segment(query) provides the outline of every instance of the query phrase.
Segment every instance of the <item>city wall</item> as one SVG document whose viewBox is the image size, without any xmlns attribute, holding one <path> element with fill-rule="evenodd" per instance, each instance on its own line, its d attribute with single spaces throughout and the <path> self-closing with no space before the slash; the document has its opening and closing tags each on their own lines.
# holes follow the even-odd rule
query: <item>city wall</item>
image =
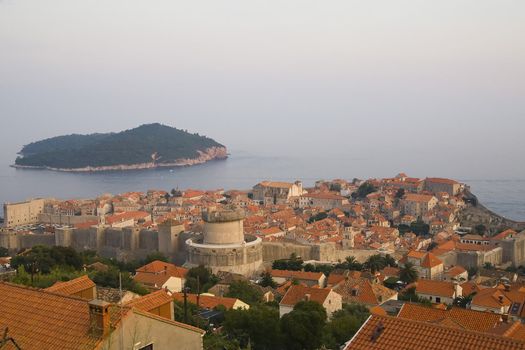
<svg viewBox="0 0 525 350">
<path fill-rule="evenodd" d="M 263 260 L 266 262 L 270 262 L 274 260 L 289 258 L 293 252 L 304 260 L 312 260 L 338 262 L 343 260 L 349 256 L 354 256 L 358 261 L 363 262 L 370 256 L 379 253 L 375 250 L 343 249 L 337 249 L 335 243 L 328 243 L 312 245 L 305 245 L 288 242 L 263 242 Z"/>
</svg>

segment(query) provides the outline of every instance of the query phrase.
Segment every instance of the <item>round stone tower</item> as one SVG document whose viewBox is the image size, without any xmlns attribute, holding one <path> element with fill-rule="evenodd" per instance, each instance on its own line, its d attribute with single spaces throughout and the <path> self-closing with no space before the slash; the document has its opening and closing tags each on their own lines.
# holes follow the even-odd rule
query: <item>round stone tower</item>
<svg viewBox="0 0 525 350">
<path fill-rule="evenodd" d="M 242 274 L 248 276 L 252 275 L 260 271 L 262 267 L 262 243 L 261 239 L 250 235 L 244 235 L 243 222 L 245 215 L 244 210 L 237 208 L 218 209 L 211 209 L 203 212 L 202 216 L 204 223 L 204 230 L 202 238 L 191 238 L 186 241 L 188 252 L 188 259 L 186 265 L 191 267 L 201 265 L 211 268 L 212 272 L 224 271 Z"/>
</svg>

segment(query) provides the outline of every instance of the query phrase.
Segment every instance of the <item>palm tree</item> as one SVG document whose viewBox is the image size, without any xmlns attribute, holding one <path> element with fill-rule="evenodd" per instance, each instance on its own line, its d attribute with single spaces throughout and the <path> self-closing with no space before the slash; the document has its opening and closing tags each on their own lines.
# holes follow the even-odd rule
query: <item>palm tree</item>
<svg viewBox="0 0 525 350">
<path fill-rule="evenodd" d="M 344 260 L 346 260 L 345 263 L 344 263 L 349 270 L 357 271 L 361 271 L 362 269 L 362 264 L 358 262 L 356 258 L 353 256 L 349 256 Z"/>
<path fill-rule="evenodd" d="M 418 272 L 412 263 L 408 262 L 400 269 L 400 280 L 408 284 L 414 282 L 418 279 Z"/>
<path fill-rule="evenodd" d="M 380 254 L 376 254 L 369 257 L 366 263 L 365 263 L 368 268 L 370 269 L 372 273 L 374 273 L 381 270 L 385 267 L 385 260 Z"/>
</svg>

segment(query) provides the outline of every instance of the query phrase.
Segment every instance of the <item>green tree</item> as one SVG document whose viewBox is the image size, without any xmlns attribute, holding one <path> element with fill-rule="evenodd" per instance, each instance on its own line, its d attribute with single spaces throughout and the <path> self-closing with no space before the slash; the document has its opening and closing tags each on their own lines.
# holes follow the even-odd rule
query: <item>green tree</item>
<svg viewBox="0 0 525 350">
<path fill-rule="evenodd" d="M 8 249 L 4 247 L 0 247 L 0 257 L 5 257 L 9 256 L 9 254 Z"/>
<path fill-rule="evenodd" d="M 386 266 L 395 267 L 397 267 L 397 264 L 395 260 L 390 254 L 386 254 L 384 258 L 384 262 Z"/>
<path fill-rule="evenodd" d="M 281 259 L 275 260 L 272 264 L 272 269 L 285 270 L 289 270 L 298 271 L 302 270 L 304 261 L 300 258 L 294 253 L 292 253 L 289 259 Z"/>
<path fill-rule="evenodd" d="M 169 259 L 162 253 L 158 251 L 156 251 L 147 255 L 144 261 L 144 265 L 145 265 L 157 260 L 164 262 L 169 262 Z"/>
<path fill-rule="evenodd" d="M 279 313 L 278 309 L 263 305 L 255 305 L 247 310 L 236 309 L 227 311 L 225 315 L 225 320 L 223 324 L 224 329 L 230 338 L 238 340 L 242 348 L 244 349 L 249 343 L 253 349 L 261 350 L 282 349 L 283 339 L 280 328 Z"/>
<path fill-rule="evenodd" d="M 352 193 L 352 198 L 357 199 L 362 199 L 366 197 L 369 194 L 377 191 L 377 190 L 373 185 L 368 182 L 366 182 L 359 186 L 359 187 L 356 192 Z"/>
<path fill-rule="evenodd" d="M 491 263 L 489 262 L 485 262 L 483 266 L 483 268 L 488 270 L 492 270 L 496 267 Z"/>
<path fill-rule="evenodd" d="M 240 345 L 238 341 L 234 339 L 229 339 L 225 336 L 221 334 L 217 334 L 212 332 L 208 332 L 204 335 L 203 342 L 203 346 L 204 350 L 236 350 L 240 349 Z"/>
<path fill-rule="evenodd" d="M 139 283 L 135 282 L 131 277 L 130 273 L 126 271 L 121 272 L 117 267 L 112 267 L 106 271 L 98 271 L 91 273 L 90 278 L 98 285 L 114 288 L 119 288 L 121 281 L 123 290 L 128 290 L 138 294 L 143 295 L 150 293 L 144 286 Z M 119 273 L 122 276 L 119 279 Z"/>
<path fill-rule="evenodd" d="M 344 304 L 343 309 L 333 313 L 332 318 L 325 328 L 323 333 L 323 345 L 328 348 L 333 349 L 337 349 L 354 335 L 359 329 L 369 316 L 369 311 L 367 307 L 361 304 Z"/>
<path fill-rule="evenodd" d="M 323 211 L 324 212 L 320 212 L 312 216 L 307 220 L 309 224 L 310 223 L 311 223 L 322 220 L 328 217 L 328 215 L 327 213 Z"/>
<path fill-rule="evenodd" d="M 191 293 L 202 293 L 207 291 L 218 282 L 217 276 L 213 275 L 210 269 L 207 268 L 202 265 L 192 268 L 189 270 L 186 276 L 186 282 L 185 286 L 190 288 Z"/>
<path fill-rule="evenodd" d="M 467 308 L 467 307 L 471 302 L 473 298 L 476 293 L 474 291 L 474 293 L 464 296 L 460 296 L 455 298 L 453 301 L 453 305 L 463 308 Z"/>
<path fill-rule="evenodd" d="M 469 279 L 473 278 L 474 276 L 478 274 L 479 270 L 477 267 L 474 266 L 467 269 Z"/>
<path fill-rule="evenodd" d="M 415 222 L 411 223 L 410 228 L 412 232 L 419 236 L 425 236 L 429 234 L 430 230 L 430 226 L 422 221 L 423 220 L 419 219 Z"/>
<path fill-rule="evenodd" d="M 331 183 L 329 189 L 331 191 L 340 192 L 341 190 L 341 184 L 339 183 Z"/>
<path fill-rule="evenodd" d="M 54 246 L 55 247 L 39 246 L 35 246 L 27 251 L 14 257 L 11 261 L 11 265 L 15 268 L 17 268 L 22 264 L 29 273 L 41 273 L 46 274 L 50 273 L 52 269 L 58 266 L 78 270 L 82 267 L 83 263 L 82 257 L 72 248 L 68 247 Z"/>
<path fill-rule="evenodd" d="M 380 254 L 377 254 L 370 256 L 365 263 L 365 266 L 373 273 L 377 272 L 383 269 L 386 265 L 385 259 Z"/>
<path fill-rule="evenodd" d="M 278 285 L 277 284 L 273 279 L 270 272 L 269 271 L 265 271 L 262 275 L 262 279 L 260 283 L 261 286 L 264 287 L 270 287 L 274 288 Z"/>
<path fill-rule="evenodd" d="M 487 231 L 487 230 L 486 226 L 482 224 L 479 224 L 475 226 L 474 229 L 475 232 L 481 235 L 484 235 Z"/>
<path fill-rule="evenodd" d="M 430 243 L 426 250 L 429 251 L 431 251 L 438 246 L 438 243 L 433 241 L 433 242 Z"/>
<path fill-rule="evenodd" d="M 408 262 L 400 269 L 400 280 L 408 284 L 414 282 L 419 278 L 418 273 L 416 269 L 412 263 Z"/>
<path fill-rule="evenodd" d="M 284 315 L 281 320 L 281 328 L 285 341 L 286 349 L 295 350 L 300 350 L 304 349 L 309 350 L 318 349 L 322 343 L 323 332 L 327 317 L 325 309 L 318 303 L 311 301 L 304 301 L 297 303 L 291 312 Z"/>
<path fill-rule="evenodd" d="M 226 294 L 227 297 L 237 298 L 250 305 L 253 305 L 261 302 L 262 298 L 262 293 L 260 289 L 246 281 L 241 280 L 235 281 L 230 284 L 228 292 Z"/>
<path fill-rule="evenodd" d="M 353 256 L 346 256 L 345 261 L 336 265 L 336 268 L 343 269 L 348 269 L 354 271 L 362 271 L 363 267 L 363 264 L 359 263 L 355 257 Z"/>
</svg>

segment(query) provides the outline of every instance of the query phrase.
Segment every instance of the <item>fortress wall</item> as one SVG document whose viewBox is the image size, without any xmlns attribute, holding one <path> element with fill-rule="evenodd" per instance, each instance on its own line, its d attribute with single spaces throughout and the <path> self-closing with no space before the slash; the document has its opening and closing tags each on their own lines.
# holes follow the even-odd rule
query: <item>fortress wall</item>
<svg viewBox="0 0 525 350">
<path fill-rule="evenodd" d="M 140 249 L 152 251 L 157 250 L 159 250 L 159 241 L 158 243 L 159 235 L 157 231 L 143 230 L 141 230 L 139 234 L 139 244 L 138 248 Z"/>
<path fill-rule="evenodd" d="M 54 214 L 47 214 L 43 213 L 39 215 L 38 220 L 40 223 L 49 224 L 68 225 L 72 226 L 78 224 L 95 221 L 98 222 L 98 216 L 88 215 L 73 216 Z"/>
<path fill-rule="evenodd" d="M 91 236 L 94 236 L 93 231 L 94 233 L 95 229 L 76 229 L 72 231 L 71 238 L 71 245 L 74 249 L 79 250 L 96 250 L 96 244 Z"/>
<path fill-rule="evenodd" d="M 303 260 L 318 260 L 313 257 L 312 246 L 296 244 L 297 243 L 271 242 L 262 242 L 263 250 L 263 261 L 267 262 L 271 262 L 275 260 L 282 259 L 288 259 L 293 252 L 298 256 L 302 257 Z"/>
<path fill-rule="evenodd" d="M 304 260 L 312 260 L 338 262 L 345 260 L 346 257 L 353 256 L 360 262 L 365 262 L 369 256 L 379 253 L 375 250 L 343 249 L 338 249 L 334 243 L 329 243 L 313 245 L 303 245 L 295 243 L 283 242 L 263 242 L 263 260 L 266 262 L 271 262 L 280 259 L 288 259 L 293 252 Z"/>
<path fill-rule="evenodd" d="M 38 245 L 55 246 L 55 234 L 23 234 L 18 236 L 18 249 L 32 248 L 34 246 Z"/>
</svg>

